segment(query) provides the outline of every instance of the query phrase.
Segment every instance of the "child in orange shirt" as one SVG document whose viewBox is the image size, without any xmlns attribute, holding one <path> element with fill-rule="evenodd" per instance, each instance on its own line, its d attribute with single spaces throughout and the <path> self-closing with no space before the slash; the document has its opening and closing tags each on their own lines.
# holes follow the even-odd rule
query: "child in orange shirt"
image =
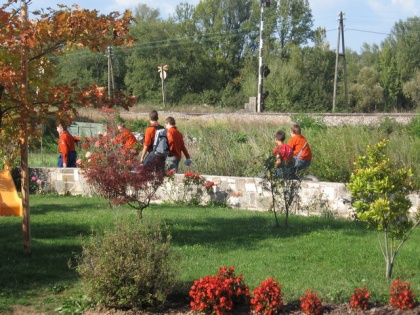
<svg viewBox="0 0 420 315">
<path fill-rule="evenodd" d="M 291 137 L 288 143 L 288 145 L 292 147 L 295 161 L 295 167 L 297 171 L 304 169 L 310 166 L 312 158 L 312 154 L 310 146 L 305 137 L 301 135 L 301 128 L 298 124 L 294 124 L 291 128 Z"/>
</svg>

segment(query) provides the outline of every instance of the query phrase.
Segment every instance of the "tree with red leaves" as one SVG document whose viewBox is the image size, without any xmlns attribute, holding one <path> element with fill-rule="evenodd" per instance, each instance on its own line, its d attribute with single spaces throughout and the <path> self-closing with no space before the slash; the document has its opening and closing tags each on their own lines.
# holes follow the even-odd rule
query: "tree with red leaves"
<svg viewBox="0 0 420 315">
<path fill-rule="evenodd" d="M 154 164 L 152 163 L 145 165 L 141 164 L 136 150 L 126 148 L 117 142 L 112 136 L 115 132 L 110 128 L 108 128 L 106 135 L 94 142 L 90 141 L 81 145 L 85 148 L 89 149 L 85 161 L 82 161 L 81 167 L 84 175 L 87 181 L 98 195 L 107 199 L 111 205 L 127 204 L 138 211 L 139 220 L 141 220 L 143 210 L 149 206 L 151 200 L 159 187 L 163 182 L 166 175 L 158 163 Z"/>
<path fill-rule="evenodd" d="M 2 30 L 0 34 L 0 147 L 8 147 L 7 156 L 20 156 L 23 211 L 23 250 L 26 255 L 31 252 L 30 235 L 29 186 L 28 163 L 28 144 L 40 136 L 39 127 L 46 119 L 52 117 L 61 122 L 70 122 L 76 117 L 78 106 L 89 107 L 111 107 L 115 104 L 127 109 L 134 103 L 134 99 L 122 93 L 115 93 L 111 100 L 104 89 L 97 86 L 91 86 L 80 89 L 74 84 L 53 85 L 52 80 L 56 73 L 54 58 L 68 51 L 85 47 L 97 51 L 104 51 L 108 45 L 119 46 L 132 43 L 128 34 L 129 26 L 132 20 L 131 12 L 127 11 L 123 14 L 115 12 L 105 15 L 99 15 L 97 10 L 85 10 L 76 5 L 69 7 L 58 4 L 59 10 L 50 9 L 32 12 L 34 19 L 28 20 L 28 0 L 20 0 L 20 8 L 16 9 L 17 0 L 8 0 L 6 4 L 0 6 L 0 25 Z"/>
</svg>

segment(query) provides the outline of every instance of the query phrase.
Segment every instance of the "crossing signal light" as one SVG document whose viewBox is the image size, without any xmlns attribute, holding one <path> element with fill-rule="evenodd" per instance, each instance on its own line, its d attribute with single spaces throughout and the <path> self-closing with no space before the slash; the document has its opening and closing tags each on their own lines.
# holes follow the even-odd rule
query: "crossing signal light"
<svg viewBox="0 0 420 315">
<path fill-rule="evenodd" d="M 268 66 L 264 65 L 262 68 L 262 75 L 266 78 L 270 73 L 270 68 L 269 70 Z"/>
<path fill-rule="evenodd" d="M 270 7 L 271 1 L 272 0 L 261 0 L 261 5 L 265 5 L 265 7 Z"/>
<path fill-rule="evenodd" d="M 270 92 L 266 91 L 264 93 L 263 92 L 261 96 L 263 101 L 266 100 L 269 95 L 269 93 Z"/>
</svg>

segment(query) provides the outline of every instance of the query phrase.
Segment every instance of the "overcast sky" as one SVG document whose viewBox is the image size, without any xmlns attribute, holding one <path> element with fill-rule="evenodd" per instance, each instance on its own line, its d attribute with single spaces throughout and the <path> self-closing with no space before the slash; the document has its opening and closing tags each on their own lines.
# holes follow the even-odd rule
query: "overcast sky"
<svg viewBox="0 0 420 315">
<path fill-rule="evenodd" d="M 358 53 L 364 41 L 370 44 L 380 44 L 386 37 L 397 21 L 420 15 L 420 0 L 309 0 L 314 20 L 315 27 L 321 26 L 326 28 L 327 32 L 327 39 L 330 43 L 331 49 L 336 49 L 338 36 L 338 14 L 341 10 L 344 14 L 344 36 L 346 48 L 350 48 Z M 200 0 L 105 0 L 90 0 L 86 1 L 74 0 L 33 0 L 29 7 L 30 10 L 41 8 L 51 7 L 57 10 L 57 4 L 64 4 L 68 5 L 79 4 L 82 8 L 99 10 L 102 13 L 108 13 L 112 11 L 123 11 L 126 9 L 132 9 L 140 3 L 146 4 L 150 7 L 159 9 L 163 18 L 173 13 L 176 5 L 182 2 L 187 2 L 193 5 L 198 4 Z"/>
</svg>

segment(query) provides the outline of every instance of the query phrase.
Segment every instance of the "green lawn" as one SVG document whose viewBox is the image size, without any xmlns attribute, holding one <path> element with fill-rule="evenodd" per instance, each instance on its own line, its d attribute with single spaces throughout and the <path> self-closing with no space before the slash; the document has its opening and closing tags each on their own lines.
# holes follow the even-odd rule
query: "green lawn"
<svg viewBox="0 0 420 315">
<path fill-rule="evenodd" d="M 178 292 L 185 295 L 194 280 L 207 275 L 216 275 L 220 266 L 235 266 L 236 275 L 243 274 L 245 282 L 253 289 L 263 280 L 273 277 L 282 284 L 286 301 L 295 301 L 309 289 L 316 291 L 323 300 L 334 302 L 346 302 L 355 288 L 366 285 L 372 294 L 372 300 L 387 301 L 389 281 L 385 280 L 385 264 L 378 246 L 376 233 L 366 230 L 362 224 L 349 221 L 314 217 L 303 217 L 291 216 L 289 220 L 290 228 L 276 228 L 273 213 L 215 208 L 202 208 L 167 205 L 154 205 L 143 212 L 145 222 L 160 222 L 168 226 L 173 236 L 172 246 L 181 260 L 173 262 L 180 267 Z M 81 239 L 112 224 L 117 217 L 128 216 L 133 220 L 137 220 L 137 214 L 129 206 L 110 209 L 103 199 L 71 196 L 49 196 L 31 195 L 31 217 L 32 255 L 24 257 L 22 253 L 22 220 L 17 217 L 0 217 L 0 313 L 9 313 L 12 305 L 32 305 L 47 312 L 61 305 L 64 301 L 82 295 L 77 273 L 74 268 L 75 255 L 81 252 Z M 415 294 L 420 295 L 420 230 L 417 229 L 397 257 L 393 278 L 400 278 L 411 283 Z"/>
</svg>

